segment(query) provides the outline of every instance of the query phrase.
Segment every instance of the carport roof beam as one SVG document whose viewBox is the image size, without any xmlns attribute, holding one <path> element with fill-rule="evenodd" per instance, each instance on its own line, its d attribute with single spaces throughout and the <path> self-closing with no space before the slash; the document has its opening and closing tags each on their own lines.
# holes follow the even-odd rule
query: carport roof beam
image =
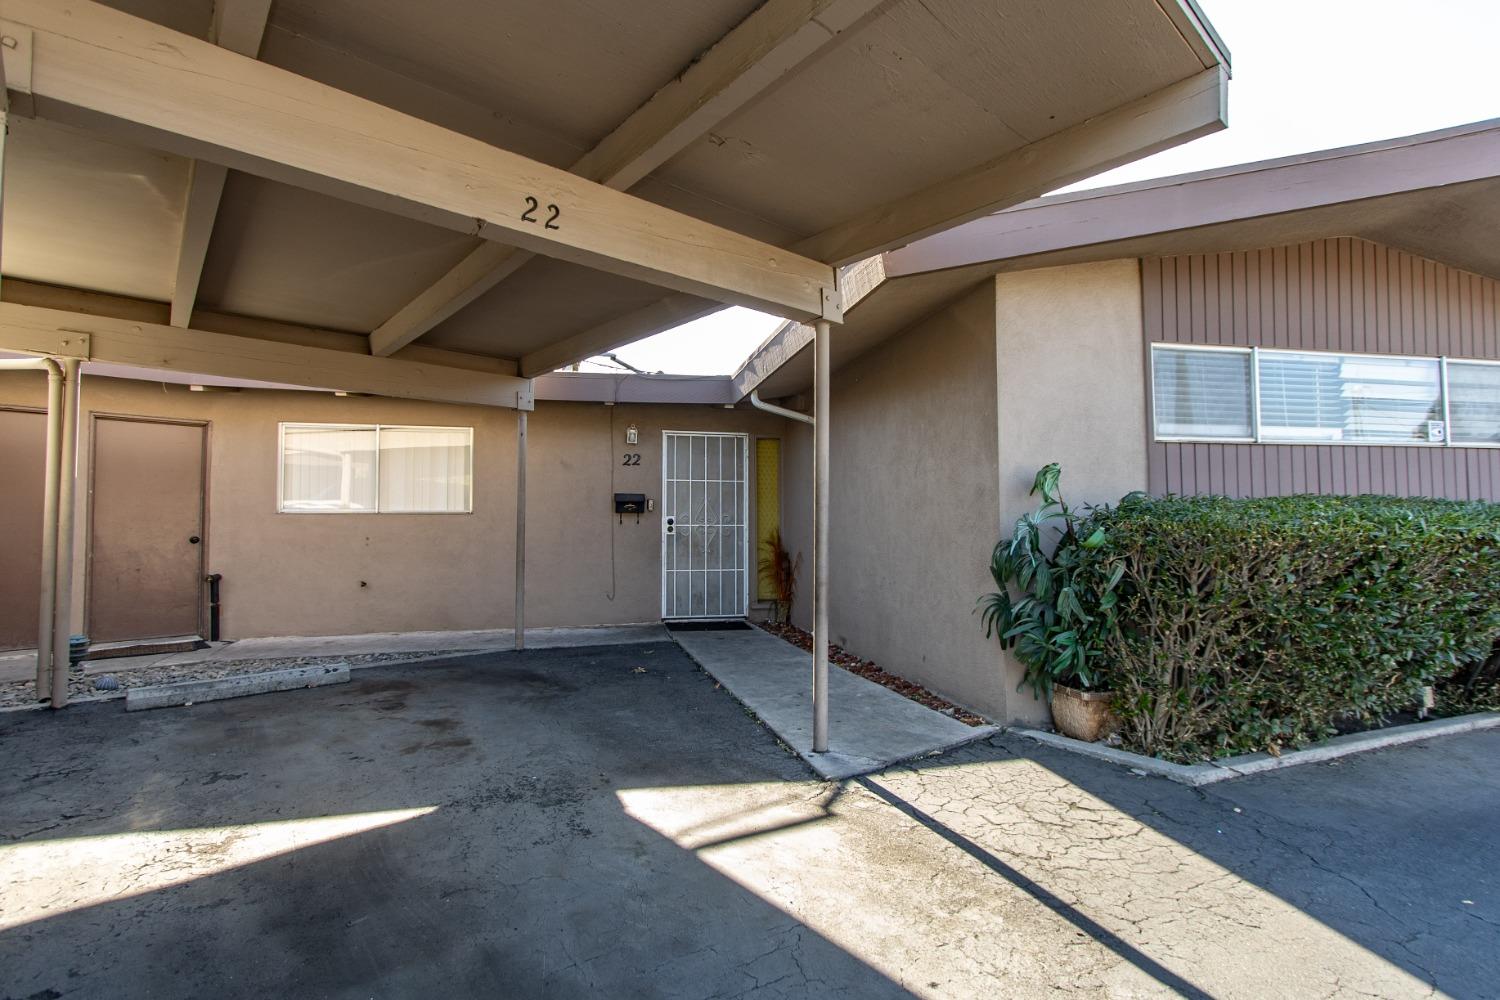
<svg viewBox="0 0 1500 1000">
<path fill-rule="evenodd" d="M 202 375 L 239 378 L 312 388 L 369 393 L 393 397 L 527 409 L 533 408 L 532 382 L 515 376 L 400 358 L 379 358 L 344 350 L 234 335 L 5 302 L 0 302 L 0 349 Z"/>
<path fill-rule="evenodd" d="M 587 180 L 206 42 L 85 0 L 4 0 L 0 7 L 4 33 L 17 44 L 1 49 L 7 70 L 25 68 L 38 113 L 45 118 L 73 108 L 130 122 L 180 140 L 181 151 L 241 169 L 622 276 L 798 319 L 840 318 L 835 275 L 830 266 Z"/>
<path fill-rule="evenodd" d="M 570 173 L 625 191 L 833 42 L 843 31 L 881 5 L 884 0 L 766 0 L 570 167 Z M 371 353 L 387 356 L 417 338 L 513 274 L 530 259 L 529 253 L 486 241 L 371 333 Z"/>
</svg>

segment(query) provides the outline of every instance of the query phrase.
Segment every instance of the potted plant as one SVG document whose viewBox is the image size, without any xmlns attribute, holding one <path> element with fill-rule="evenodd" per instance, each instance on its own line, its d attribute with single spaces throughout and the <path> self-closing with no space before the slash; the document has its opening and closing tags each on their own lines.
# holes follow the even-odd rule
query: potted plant
<svg viewBox="0 0 1500 1000">
<path fill-rule="evenodd" d="M 1016 520 L 1013 536 L 998 543 L 993 552 L 990 569 L 998 590 L 979 599 L 986 636 L 996 635 L 1004 648 L 1014 650 L 1025 671 L 1021 684 L 1050 703 L 1056 728 L 1071 737 L 1092 742 L 1106 737 L 1115 729 L 1104 671 L 1104 646 L 1113 628 L 1123 564 L 1109 559 L 1105 550 L 1107 536 L 1103 527 L 1090 528 L 1087 514 L 1073 511 L 1060 494 L 1060 466 L 1053 462 L 1039 471 L 1029 494 L 1042 497 L 1040 507 Z"/>
</svg>

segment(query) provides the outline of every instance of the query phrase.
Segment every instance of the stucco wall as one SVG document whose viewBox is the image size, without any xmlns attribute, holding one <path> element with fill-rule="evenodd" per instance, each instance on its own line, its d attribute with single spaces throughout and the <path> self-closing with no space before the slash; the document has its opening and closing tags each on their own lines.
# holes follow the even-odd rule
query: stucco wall
<svg viewBox="0 0 1500 1000">
<path fill-rule="evenodd" d="M 833 641 L 959 703 L 1000 719 L 1010 717 L 995 644 L 984 639 L 973 609 L 987 582 L 986 559 L 997 529 L 994 290 L 987 284 L 837 372 L 833 381 L 831 439 L 830 630 Z M 786 453 L 789 484 L 783 500 L 788 539 L 805 555 L 796 620 L 808 628 L 810 607 L 810 434 L 798 427 Z"/>
<path fill-rule="evenodd" d="M 1063 494 L 1071 505 L 1110 502 L 1147 485 L 1147 430 L 1139 268 L 1134 259 L 1049 268 L 1004 274 L 995 278 L 1000 506 L 1003 533 L 1008 536 L 1016 519 L 1037 503 L 1028 493 L 1037 470 L 1052 461 L 1061 462 Z M 1015 688 L 1021 667 L 1007 654 L 1006 677 L 1013 717 L 1046 719 L 1046 707 Z"/>
<path fill-rule="evenodd" d="M 224 637 L 510 627 L 513 615 L 516 414 L 508 410 L 314 393 L 257 391 L 194 393 L 181 386 L 86 377 L 83 400 L 87 412 L 206 421 L 208 425 L 206 571 L 223 573 Z M 541 402 L 529 420 L 527 623 L 534 626 L 622 623 L 660 618 L 660 510 L 619 523 L 612 509 L 612 492 L 640 492 L 660 500 L 662 429 L 731 431 L 780 437 L 785 423 L 780 418 L 744 409 Z M 475 427 L 473 514 L 277 514 L 277 421 L 458 425 Z M 32 373 L 0 374 L 0 405 L 45 406 L 45 379 Z M 88 452 L 88 438 L 82 441 L 75 629 L 82 629 Z M 639 446 L 625 446 L 623 429 L 633 422 L 640 432 Z M 626 451 L 642 454 L 640 466 L 621 466 Z M 0 572 L 33 573 L 34 569 L 5 564 Z"/>
</svg>

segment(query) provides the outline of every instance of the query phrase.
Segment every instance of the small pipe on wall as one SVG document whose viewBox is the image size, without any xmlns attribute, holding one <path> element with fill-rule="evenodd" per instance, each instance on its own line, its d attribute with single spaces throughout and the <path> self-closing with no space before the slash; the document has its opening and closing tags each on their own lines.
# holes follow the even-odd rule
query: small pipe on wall
<svg viewBox="0 0 1500 1000">
<path fill-rule="evenodd" d="M 749 396 L 749 401 L 755 408 L 810 425 L 816 425 L 815 417 L 773 404 L 767 403 L 760 399 L 757 390 L 752 390 Z"/>
<path fill-rule="evenodd" d="M 205 577 L 209 590 L 209 641 L 219 641 L 221 637 L 221 588 L 222 574 L 212 573 Z"/>
</svg>

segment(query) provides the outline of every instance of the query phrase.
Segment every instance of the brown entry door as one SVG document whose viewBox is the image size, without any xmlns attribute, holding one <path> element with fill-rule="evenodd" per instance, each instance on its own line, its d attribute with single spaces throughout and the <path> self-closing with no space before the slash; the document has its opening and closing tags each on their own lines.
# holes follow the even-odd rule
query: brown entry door
<svg viewBox="0 0 1500 1000">
<path fill-rule="evenodd" d="M 45 462 L 46 416 L 35 412 L 0 410 L 0 650 L 36 648 L 39 627 L 39 598 Z"/>
<path fill-rule="evenodd" d="M 88 601 L 88 633 L 92 642 L 105 642 L 200 634 L 201 629 L 205 430 L 202 426 L 99 417 L 94 421 Z"/>
</svg>

